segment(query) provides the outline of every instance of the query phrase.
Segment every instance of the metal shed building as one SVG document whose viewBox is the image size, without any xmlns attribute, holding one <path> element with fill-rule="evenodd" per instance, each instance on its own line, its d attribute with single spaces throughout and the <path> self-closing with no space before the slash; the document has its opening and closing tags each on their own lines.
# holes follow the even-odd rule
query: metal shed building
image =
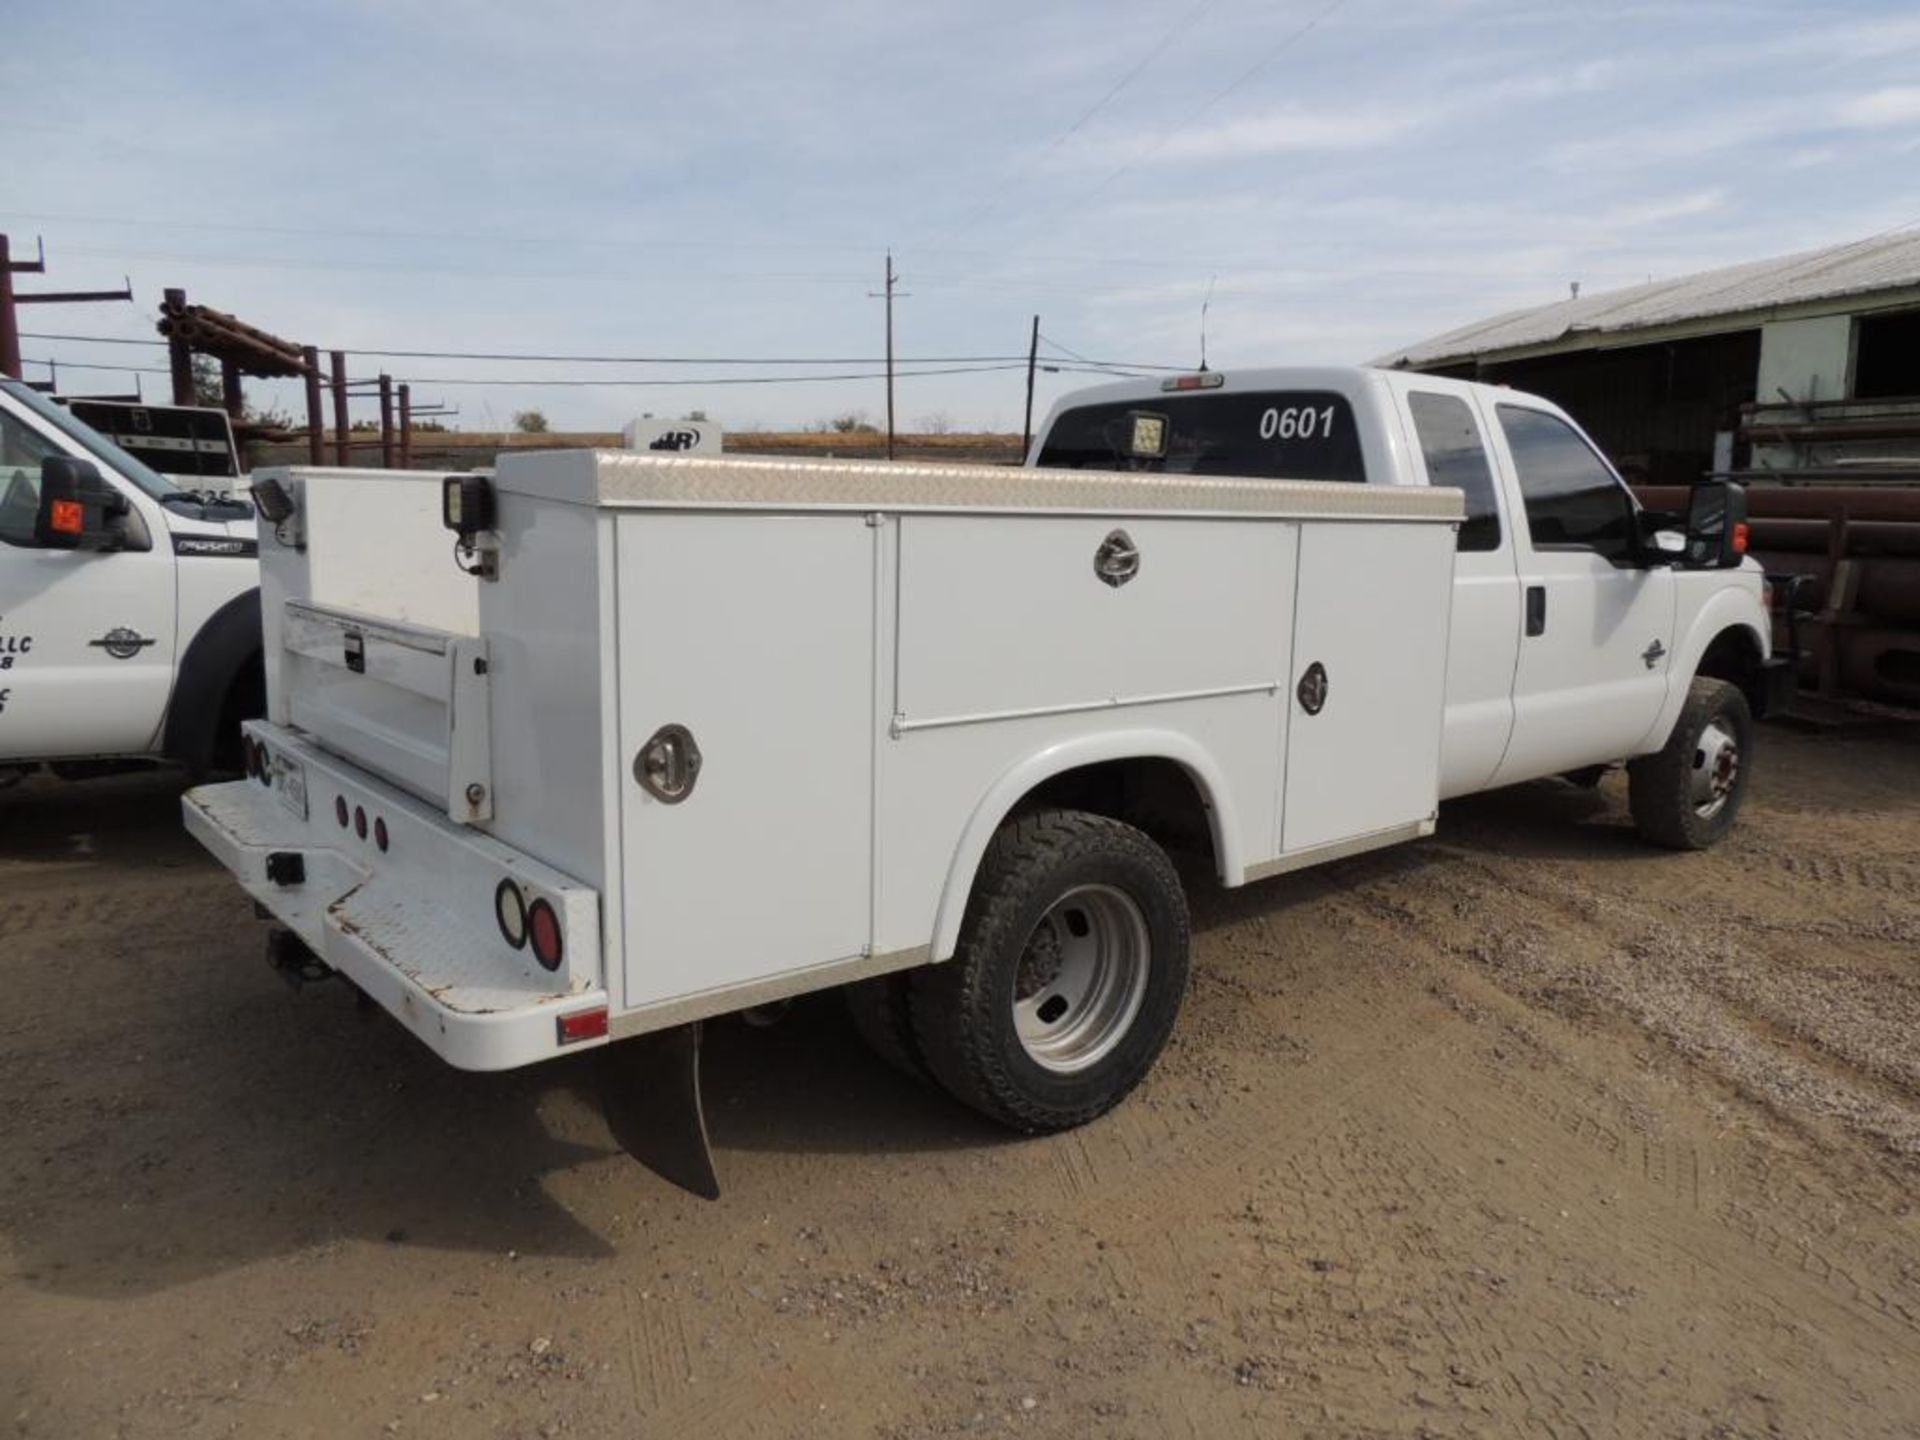
<svg viewBox="0 0 1920 1440">
<path fill-rule="evenodd" d="M 1908 231 L 1500 314 L 1377 358 L 1375 364 L 1506 383 L 1548 396 L 1575 414 L 1632 480 L 1686 485 L 1710 469 L 1794 470 L 1806 478 L 1830 478 L 1834 464 L 1885 463 L 1904 459 L 1920 470 L 1920 324 L 1920 231 Z"/>
</svg>

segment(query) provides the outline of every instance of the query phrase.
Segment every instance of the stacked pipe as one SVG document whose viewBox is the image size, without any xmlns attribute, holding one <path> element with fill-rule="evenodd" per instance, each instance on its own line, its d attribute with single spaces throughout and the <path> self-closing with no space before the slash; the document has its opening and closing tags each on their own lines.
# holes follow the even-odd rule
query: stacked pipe
<svg viewBox="0 0 1920 1440">
<path fill-rule="evenodd" d="M 1803 658 L 1803 679 L 1827 691 L 1841 688 L 1873 699 L 1920 706 L 1920 486 L 1752 485 L 1748 492 L 1752 553 L 1769 573 L 1805 575 L 1811 579 L 1799 607 L 1812 616 L 1799 627 L 1804 639 L 1810 631 L 1814 649 Z M 1636 490 L 1643 503 L 1652 509 L 1684 511 L 1689 496 L 1685 488 L 1647 486 Z M 1776 644 L 1786 639 L 1785 617 L 1777 617 Z"/>
<path fill-rule="evenodd" d="M 194 350 L 237 363 L 245 372 L 262 376 L 302 376 L 307 370 L 301 347 L 249 325 L 228 314 L 203 305 L 176 304 L 170 300 L 162 305 L 158 329 L 161 335 L 184 342 Z"/>
</svg>

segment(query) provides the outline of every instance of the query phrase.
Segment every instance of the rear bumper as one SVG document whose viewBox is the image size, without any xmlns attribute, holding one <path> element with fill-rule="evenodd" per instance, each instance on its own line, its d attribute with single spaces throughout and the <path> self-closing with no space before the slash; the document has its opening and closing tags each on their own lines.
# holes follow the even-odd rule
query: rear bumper
<svg viewBox="0 0 1920 1440">
<path fill-rule="evenodd" d="M 1761 717 L 1783 714 L 1791 707 L 1797 691 L 1798 679 L 1797 657 L 1790 655 L 1776 655 L 1762 662 L 1760 672 L 1760 703 L 1758 713 Z"/>
<path fill-rule="evenodd" d="M 461 826 L 279 726 L 251 721 L 245 730 L 275 757 L 272 784 L 249 779 L 195 788 L 182 797 L 184 825 L 265 909 L 453 1066 L 470 1070 L 504 1070 L 606 1042 L 603 1038 L 562 1042 L 561 1019 L 608 1007 L 602 977 L 598 898 L 592 889 L 479 832 Z M 494 893 L 510 881 L 528 902 L 545 898 L 560 918 L 564 946 L 559 969 L 549 972 L 536 961 L 530 945 L 511 946 L 495 920 Z M 305 814 L 284 799 L 288 776 L 296 767 L 305 784 Z"/>
</svg>

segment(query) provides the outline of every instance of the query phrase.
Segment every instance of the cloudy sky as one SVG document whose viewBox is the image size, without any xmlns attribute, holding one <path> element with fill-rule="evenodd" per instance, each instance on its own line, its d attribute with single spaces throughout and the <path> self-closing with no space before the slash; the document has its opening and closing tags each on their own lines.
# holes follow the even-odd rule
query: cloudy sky
<svg viewBox="0 0 1920 1440">
<path fill-rule="evenodd" d="M 462 428 L 493 428 L 530 406 L 567 428 L 612 428 L 631 415 L 703 408 L 736 429 L 885 409 L 879 380 L 720 386 L 716 376 L 870 373 L 884 343 L 878 288 L 888 245 L 901 275 L 899 354 L 935 370 L 1022 354 L 1036 312 L 1049 356 L 1180 365 L 1198 361 L 1203 300 L 1212 365 L 1359 360 L 1502 309 L 1772 255 L 1920 223 L 1920 12 L 1907 0 L 1116 0 L 649 4 L 313 0 L 303 5 L 10 0 L 0 24 L 0 225 L 20 247 L 44 236 L 55 286 L 93 288 L 131 277 L 137 304 L 28 309 L 26 330 L 148 339 L 163 286 L 321 348 L 840 361 L 808 373 L 798 367 L 357 358 L 353 369 L 413 379 L 417 399 L 458 404 Z M 941 414 L 959 427 L 1019 428 L 1023 378 L 1016 368 L 902 380 L 901 426 Z M 160 366 L 161 350 L 29 338 L 28 357 Z M 121 389 L 122 373 L 63 371 L 63 389 Z M 1041 400 L 1091 379 L 1065 371 L 1041 377 Z M 537 377 L 620 383 L 546 388 Z M 641 389 L 641 377 L 700 383 Z"/>
</svg>

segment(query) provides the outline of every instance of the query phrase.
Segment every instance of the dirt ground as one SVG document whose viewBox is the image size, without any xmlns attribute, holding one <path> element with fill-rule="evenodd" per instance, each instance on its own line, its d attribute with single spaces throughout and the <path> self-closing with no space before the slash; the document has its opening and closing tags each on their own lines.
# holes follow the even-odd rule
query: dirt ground
<svg viewBox="0 0 1920 1440">
<path fill-rule="evenodd" d="M 725 1198 L 709 1205 L 670 1189 L 613 1150 L 580 1062 L 493 1078 L 458 1074 L 333 985 L 293 995 L 266 969 L 252 909 L 177 828 L 174 784 L 150 778 L 0 794 L 0 1433 L 27 1436 L 1376 1436 L 1915 1436 L 1920 1423 L 1920 732 L 1889 725 L 1814 734 L 1768 726 L 1753 804 L 1723 849 L 1694 857 L 1650 853 L 1631 837 L 1619 778 L 1592 794 L 1550 782 L 1449 807 L 1436 839 L 1235 892 L 1199 887 L 1195 984 L 1173 1045 L 1148 1085 L 1113 1116 L 1065 1138 L 1011 1139 L 866 1055 L 834 1003 L 809 1001 L 774 1029 L 714 1028 L 707 1086 Z"/>
</svg>

